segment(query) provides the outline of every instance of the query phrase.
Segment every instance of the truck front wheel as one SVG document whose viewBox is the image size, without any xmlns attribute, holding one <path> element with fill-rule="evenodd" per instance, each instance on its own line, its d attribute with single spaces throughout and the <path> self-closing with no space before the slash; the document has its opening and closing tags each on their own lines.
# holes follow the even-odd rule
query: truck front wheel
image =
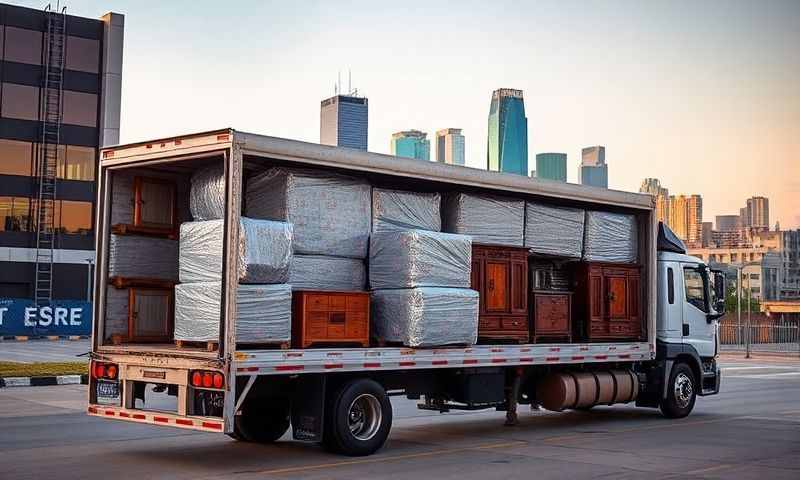
<svg viewBox="0 0 800 480">
<path fill-rule="evenodd" d="M 668 385 L 666 398 L 662 399 L 660 404 L 660 408 L 664 416 L 668 418 L 683 418 L 689 415 L 693 408 L 695 403 L 697 394 L 696 389 L 696 383 L 691 369 L 686 363 L 677 363 L 673 366 Z"/>
<path fill-rule="evenodd" d="M 290 426 L 290 412 L 289 403 L 285 401 L 276 401 L 263 404 L 254 401 L 246 402 L 243 406 L 241 414 L 235 417 L 234 426 L 234 433 L 229 436 L 237 440 L 258 443 L 271 443 L 276 441 L 284 435 Z"/>
<path fill-rule="evenodd" d="M 344 384 L 335 394 L 326 415 L 323 444 L 331 451 L 351 456 L 363 456 L 372 454 L 383 446 L 390 432 L 392 420 L 392 408 L 387 394 L 380 384 L 370 379 L 357 379 Z"/>
</svg>

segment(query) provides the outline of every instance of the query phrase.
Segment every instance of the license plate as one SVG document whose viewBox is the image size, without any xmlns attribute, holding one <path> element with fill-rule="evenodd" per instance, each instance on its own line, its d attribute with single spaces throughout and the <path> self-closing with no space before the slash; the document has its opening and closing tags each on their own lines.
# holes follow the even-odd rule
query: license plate
<svg viewBox="0 0 800 480">
<path fill-rule="evenodd" d="M 96 394 L 98 403 L 109 404 L 119 404 L 120 397 L 119 388 L 119 382 L 114 382 L 98 381 L 96 384 Z"/>
</svg>

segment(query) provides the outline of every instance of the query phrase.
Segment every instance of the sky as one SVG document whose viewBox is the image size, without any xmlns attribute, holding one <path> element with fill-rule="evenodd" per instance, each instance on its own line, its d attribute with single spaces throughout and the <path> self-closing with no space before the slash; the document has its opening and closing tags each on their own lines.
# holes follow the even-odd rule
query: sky
<svg viewBox="0 0 800 480">
<path fill-rule="evenodd" d="M 487 121 L 491 92 L 501 87 L 523 89 L 528 120 L 529 169 L 534 169 L 536 152 L 568 153 L 568 181 L 576 182 L 581 147 L 604 144 L 611 188 L 636 192 L 644 177 L 656 177 L 674 194 L 702 194 L 706 222 L 718 214 L 736 214 L 749 196 L 762 195 L 770 198 L 770 221 L 790 229 L 800 225 L 800 0 L 741 1 L 469 1 L 240 1 L 68 0 L 68 13 L 95 18 L 111 10 L 125 15 L 121 142 L 128 142 L 231 126 L 244 131 L 314 142 L 319 142 L 319 101 L 333 94 L 338 71 L 346 86 L 348 69 L 359 92 L 369 98 L 369 150 L 388 154 L 391 132 L 415 128 L 429 133 L 448 126 L 465 130 L 467 165 L 485 168 Z M 39 8 L 44 3 L 23 1 L 24 5 Z"/>
</svg>

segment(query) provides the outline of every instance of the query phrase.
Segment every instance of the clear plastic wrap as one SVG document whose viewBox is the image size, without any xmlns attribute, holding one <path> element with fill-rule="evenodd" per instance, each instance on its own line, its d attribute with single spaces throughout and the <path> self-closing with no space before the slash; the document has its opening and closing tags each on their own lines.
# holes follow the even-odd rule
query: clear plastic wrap
<svg viewBox="0 0 800 480">
<path fill-rule="evenodd" d="M 240 283 L 257 284 L 287 283 L 292 256 L 292 226 L 288 223 L 263 220 L 257 220 L 241 217 L 240 221 L 238 279 Z M 180 281 L 184 283 L 214 281 L 221 280 L 224 220 L 208 220 L 204 221 L 182 223 L 180 230 Z"/>
<path fill-rule="evenodd" d="M 370 242 L 369 277 L 370 289 L 426 287 L 445 287 L 470 288 L 471 256 L 472 244 L 470 236 L 422 230 L 406 230 L 373 233 Z"/>
<path fill-rule="evenodd" d="M 584 248 L 583 259 L 587 261 L 597 261 L 623 263 L 634 263 L 638 261 L 638 240 L 636 218 L 632 215 L 592 211 L 586 211 Z"/>
<path fill-rule="evenodd" d="M 128 335 L 129 289 L 118 289 L 109 285 L 106 289 L 105 321 L 103 325 L 103 331 L 106 339 L 110 339 L 114 335 Z"/>
<path fill-rule="evenodd" d="M 540 254 L 576 258 L 581 258 L 583 248 L 585 211 L 581 209 L 549 206 L 537 203 L 526 202 L 525 244 L 532 252 Z"/>
<path fill-rule="evenodd" d="M 119 235 L 111 234 L 109 245 L 109 268 L 108 273 L 109 277 L 127 277 L 178 281 L 178 256 L 179 246 L 178 241 L 169 239 L 129 235 Z"/>
<path fill-rule="evenodd" d="M 294 290 L 360 291 L 365 290 L 366 272 L 364 261 L 359 259 L 316 255 L 299 255 L 295 254 L 292 260 L 289 275 L 289 282 Z"/>
<path fill-rule="evenodd" d="M 525 201 L 491 196 L 460 193 L 446 195 L 443 211 L 443 230 L 447 232 L 473 236 L 472 243 L 514 246 L 523 246 L 524 237 Z"/>
<path fill-rule="evenodd" d="M 301 254 L 324 255 L 357 258 L 366 258 L 370 228 L 370 186 L 366 181 L 325 172 L 301 169 L 273 168 L 248 180 L 245 197 L 246 208 L 245 213 L 247 217 L 286 221 L 293 225 L 295 234 L 294 251 Z"/>
<path fill-rule="evenodd" d="M 291 288 L 288 284 L 265 285 L 247 285 L 239 284 L 237 292 L 236 343 L 277 343 L 288 342 L 291 337 Z M 197 282 L 177 285 L 175 289 L 175 309 L 174 336 L 176 340 L 193 341 L 216 341 L 219 337 L 221 302 L 221 282 Z"/>
<path fill-rule="evenodd" d="M 441 198 L 438 193 L 424 193 L 373 188 L 372 193 L 372 231 L 376 232 L 415 229 L 441 231 L 441 217 L 440 210 Z"/>
<path fill-rule="evenodd" d="M 373 337 L 385 342 L 401 342 L 408 347 L 428 347 L 448 345 L 471 345 L 477 342 L 479 298 L 478 292 L 470 289 L 422 287 L 421 288 L 376 290 L 371 292 L 372 318 L 371 325 Z"/>
<path fill-rule="evenodd" d="M 225 189 L 224 166 L 221 164 L 216 164 L 197 171 L 191 177 L 189 199 L 189 204 L 192 218 L 196 221 L 219 219 L 224 218 L 225 212 Z"/>
</svg>

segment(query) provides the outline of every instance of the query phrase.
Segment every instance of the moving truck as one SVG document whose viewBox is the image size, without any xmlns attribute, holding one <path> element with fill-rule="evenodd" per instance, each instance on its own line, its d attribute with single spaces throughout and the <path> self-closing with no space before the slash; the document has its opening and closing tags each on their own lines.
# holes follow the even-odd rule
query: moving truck
<svg viewBox="0 0 800 480">
<path fill-rule="evenodd" d="M 507 421 L 513 423 L 519 403 L 559 410 L 634 402 L 640 407 L 659 408 L 667 418 L 683 418 L 692 411 L 697 397 L 719 393 L 718 318 L 723 312 L 724 277 L 684 251 L 680 241 L 656 220 L 652 196 L 543 180 L 265 136 L 225 129 L 106 148 L 101 151 L 97 193 L 97 254 L 88 414 L 102 418 L 225 434 L 242 441 L 271 442 L 280 438 L 291 428 L 294 439 L 322 443 L 330 450 L 348 455 L 369 455 L 384 445 L 392 425 L 391 395 L 420 399 L 419 407 L 439 411 L 494 408 L 506 412 Z M 631 341 L 568 340 L 524 343 L 496 343 L 425 348 L 394 346 L 302 348 L 254 348 L 237 344 L 236 303 L 238 283 L 239 234 L 245 178 L 274 166 L 310 168 L 367 179 L 372 184 L 407 190 L 460 191 L 540 201 L 555 205 L 623 213 L 636 218 L 640 273 L 638 305 L 641 336 Z M 215 164 L 224 169 L 224 233 L 218 343 L 209 349 L 175 344 L 170 330 L 172 298 L 158 281 L 126 282 L 109 275 L 109 243 L 113 232 L 133 231 L 143 236 L 159 234 L 157 221 L 148 223 L 143 216 L 164 217 L 175 226 L 186 215 L 188 180 L 195 171 Z M 118 288 L 127 288 L 125 300 L 130 301 L 122 334 L 113 333 L 114 302 L 111 297 Z M 168 312 L 162 325 L 136 326 L 137 319 L 160 301 Z M 120 189 L 130 188 L 133 180 L 133 202 L 120 200 Z M 117 224 L 122 214 L 137 217 L 133 224 Z M 178 179 L 159 191 L 159 179 Z M 572 308 L 581 309 L 584 299 L 575 296 Z M 138 251 L 140 262 L 147 262 L 147 253 Z"/>
</svg>

